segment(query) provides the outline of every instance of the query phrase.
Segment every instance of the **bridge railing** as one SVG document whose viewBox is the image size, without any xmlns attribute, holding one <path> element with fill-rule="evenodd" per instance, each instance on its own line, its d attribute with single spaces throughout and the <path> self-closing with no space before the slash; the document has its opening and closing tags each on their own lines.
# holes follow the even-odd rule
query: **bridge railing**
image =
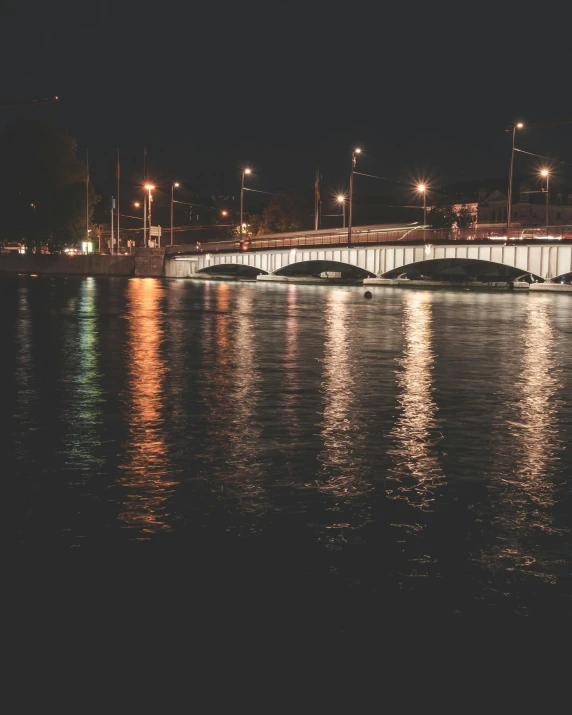
<svg viewBox="0 0 572 715">
<path fill-rule="evenodd" d="M 572 225 L 540 227 L 514 227 L 507 233 L 506 225 L 477 225 L 469 228 L 447 228 L 435 229 L 412 226 L 392 230 L 356 229 L 352 232 L 352 245 L 357 246 L 386 243 L 439 243 L 477 241 L 527 241 L 572 240 Z M 205 243 L 199 248 L 185 245 L 185 253 L 211 253 L 264 250 L 286 248 L 323 247 L 348 246 L 348 233 L 339 231 L 330 233 L 322 232 L 315 234 L 311 233 L 295 236 L 291 235 L 267 237 L 254 237 L 247 241 L 240 242 L 235 240 Z M 168 253 L 180 251 L 181 247 L 173 246 Z"/>
</svg>

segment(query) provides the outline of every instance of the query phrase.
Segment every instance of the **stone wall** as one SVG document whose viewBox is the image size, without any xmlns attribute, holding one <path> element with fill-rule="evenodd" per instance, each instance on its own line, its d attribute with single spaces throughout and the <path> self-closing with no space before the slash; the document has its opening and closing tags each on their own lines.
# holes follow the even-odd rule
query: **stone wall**
<svg viewBox="0 0 572 715">
<path fill-rule="evenodd" d="M 11 253 L 9 254 L 0 254 L 0 272 L 32 274 L 47 274 L 88 275 L 131 276 L 135 275 L 135 256 L 125 255 L 114 256 L 93 254 L 76 256 L 37 254 L 23 254 Z"/>
<path fill-rule="evenodd" d="M 196 271 L 197 261 L 193 260 L 175 260 L 167 256 L 165 262 L 164 274 L 166 277 L 177 278 L 187 278 L 196 276 Z"/>
<path fill-rule="evenodd" d="M 135 258 L 134 275 L 140 277 L 162 277 L 164 274 L 165 252 L 165 248 L 138 248 L 135 253 Z"/>
</svg>

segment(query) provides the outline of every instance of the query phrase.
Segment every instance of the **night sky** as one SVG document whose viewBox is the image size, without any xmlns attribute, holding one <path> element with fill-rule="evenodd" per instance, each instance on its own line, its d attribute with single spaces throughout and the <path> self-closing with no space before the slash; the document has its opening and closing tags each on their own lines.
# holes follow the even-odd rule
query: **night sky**
<svg viewBox="0 0 572 715">
<path fill-rule="evenodd" d="M 546 8 L 523 3 L 385 3 L 313 4 L 149 2 L 55 3 L 42 4 L 8 3 L 3 12 L 2 97 L 8 99 L 61 96 L 59 105 L 30 110 L 1 110 L 2 125 L 17 116 L 51 120 L 76 137 L 81 155 L 89 146 L 94 178 L 101 190 L 114 180 L 111 167 L 115 147 L 121 147 L 123 179 L 135 185 L 142 175 L 142 144 L 148 145 L 149 175 L 156 183 L 178 180 L 200 185 L 204 193 L 236 193 L 240 166 L 248 165 L 257 170 L 250 186 L 269 191 L 292 187 L 311 192 L 316 165 L 321 166 L 325 191 L 345 187 L 351 145 L 364 147 L 360 170 L 403 181 L 428 175 L 435 184 L 506 174 L 510 145 L 505 126 L 516 119 L 572 119 L 572 94 L 569 88 L 570 68 L 569 11 L 556 4 Z M 572 162 L 572 125 L 523 132 L 520 147 Z M 358 193 L 385 193 L 392 186 L 361 177 L 355 186 Z M 517 172 L 533 171 L 531 161 L 518 158 Z"/>
</svg>

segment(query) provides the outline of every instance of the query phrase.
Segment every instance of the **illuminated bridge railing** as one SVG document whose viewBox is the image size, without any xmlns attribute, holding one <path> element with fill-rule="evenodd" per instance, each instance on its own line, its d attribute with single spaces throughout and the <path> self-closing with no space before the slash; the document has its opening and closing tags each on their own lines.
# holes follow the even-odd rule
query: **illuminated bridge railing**
<svg viewBox="0 0 572 715">
<path fill-rule="evenodd" d="M 396 243 L 439 243 L 477 241 L 493 242 L 504 241 L 529 241 L 572 240 L 572 225 L 541 227 L 514 227 L 507 236 L 506 226 L 479 226 L 461 229 L 456 228 L 432 229 L 412 225 L 393 229 L 362 227 L 352 230 L 352 246 L 360 246 L 371 244 Z M 338 230 L 254 237 L 243 243 L 233 240 L 204 243 L 199 249 L 192 245 L 167 247 L 167 253 L 211 253 L 265 250 L 285 248 L 348 246 L 348 231 Z"/>
</svg>

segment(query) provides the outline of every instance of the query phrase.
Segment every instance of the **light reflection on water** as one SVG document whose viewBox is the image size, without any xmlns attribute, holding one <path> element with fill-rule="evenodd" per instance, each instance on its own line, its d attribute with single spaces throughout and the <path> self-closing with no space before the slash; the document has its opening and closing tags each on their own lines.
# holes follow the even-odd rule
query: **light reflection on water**
<svg viewBox="0 0 572 715">
<path fill-rule="evenodd" d="M 570 558 L 569 531 L 572 520 L 568 495 L 572 461 L 565 447 L 572 437 L 572 363 L 567 296 L 380 291 L 366 303 L 361 289 L 137 279 L 92 280 L 70 279 L 0 282 L 9 299 L 3 303 L 15 386 L 0 408 L 7 429 L 5 479 L 16 483 L 6 526 L 14 543 L 53 547 L 145 542 L 187 544 L 207 551 L 214 542 L 230 553 L 269 544 L 269 562 L 275 562 L 276 544 L 305 573 L 318 571 L 381 595 L 388 589 L 454 603 L 463 612 L 481 603 L 551 604 Z"/>
<path fill-rule="evenodd" d="M 403 330 L 405 343 L 403 356 L 398 360 L 397 382 L 399 386 L 399 415 L 390 434 L 395 445 L 388 452 L 393 457 L 394 465 L 390 470 L 387 494 L 390 499 L 399 499 L 418 509 L 428 510 L 432 508 L 437 490 L 446 483 L 434 447 L 443 435 L 438 431 L 437 408 L 434 399 L 433 373 L 435 356 L 432 345 L 433 336 L 432 319 L 432 293 L 415 291 L 405 295 L 404 302 Z"/>
<path fill-rule="evenodd" d="M 79 470 L 80 474 L 69 478 L 82 481 L 95 476 L 98 470 L 103 466 L 104 460 L 98 452 L 101 441 L 99 429 L 102 422 L 101 408 L 103 401 L 101 389 L 101 377 L 98 366 L 99 345 L 98 312 L 96 306 L 98 285 L 94 278 L 86 278 L 81 285 L 78 299 L 69 309 L 71 313 L 77 315 L 78 320 L 68 324 L 64 347 L 64 362 L 63 379 L 66 384 L 65 393 L 69 401 L 65 410 L 67 425 L 66 437 L 62 449 L 65 456 L 66 470 Z"/>
<path fill-rule="evenodd" d="M 367 493 L 372 487 L 366 482 L 367 470 L 359 444 L 365 433 L 365 426 L 360 418 L 356 402 L 357 393 L 363 389 L 357 378 L 359 347 L 350 331 L 350 315 L 348 306 L 353 295 L 349 291 L 333 289 L 329 293 L 325 313 L 325 350 L 323 362 L 323 388 L 325 399 L 321 432 L 324 447 L 318 458 L 321 465 L 318 476 L 318 485 L 322 494 L 331 500 L 330 509 L 332 520 L 328 527 L 333 532 L 327 538 L 330 545 L 335 548 L 350 538 L 356 538 L 355 532 L 367 519 Z M 350 530 L 355 536 L 349 537 Z"/>
<path fill-rule="evenodd" d="M 236 298 L 228 283 L 220 282 L 213 288 L 215 313 L 206 313 L 204 320 L 204 363 L 212 365 L 212 371 L 202 391 L 207 413 L 208 434 L 206 451 L 204 457 L 208 466 L 206 476 L 211 488 L 232 512 L 240 515 L 240 530 L 248 532 L 260 529 L 259 520 L 268 506 L 267 492 L 262 481 L 264 474 L 263 466 L 259 458 L 259 441 L 261 430 L 257 414 L 260 396 L 252 293 L 242 291 Z"/>
<path fill-rule="evenodd" d="M 26 458 L 26 439 L 28 430 L 34 428 L 33 413 L 38 400 L 38 396 L 33 373 L 32 336 L 32 317 L 30 313 L 29 297 L 27 287 L 19 287 L 17 305 L 18 317 L 17 321 L 16 338 L 17 360 L 15 378 L 18 389 L 14 414 L 15 420 L 18 425 L 18 431 L 15 437 L 15 447 L 21 460 Z"/>
<path fill-rule="evenodd" d="M 558 415 L 564 404 L 557 396 L 559 388 L 559 368 L 554 355 L 555 332 L 551 311 L 553 302 L 546 296 L 526 302 L 524 327 L 514 344 L 514 353 L 507 358 L 515 363 L 514 379 L 505 384 L 505 406 L 497 421 L 498 436 L 511 434 L 511 449 L 507 450 L 504 445 L 497 449 L 489 486 L 493 508 L 492 528 L 495 542 L 481 554 L 481 561 L 490 569 L 512 571 L 552 580 L 559 564 L 566 566 L 560 557 L 540 546 L 540 542 L 561 535 L 562 529 L 555 525 L 552 511 L 556 498 L 554 481 L 562 448 Z"/>
<path fill-rule="evenodd" d="M 164 329 L 161 302 L 164 292 L 163 284 L 153 279 L 132 279 L 128 285 L 128 297 L 127 318 L 129 323 L 126 355 L 128 374 L 125 397 L 125 413 L 130 437 L 123 446 L 121 468 L 124 472 L 120 482 L 126 491 L 122 509 L 118 518 L 127 526 L 137 530 L 137 539 L 144 540 L 159 531 L 171 528 L 171 516 L 166 502 L 173 493 L 176 483 L 170 467 L 167 443 L 167 429 L 163 418 L 166 373 L 167 369 L 161 350 Z"/>
</svg>

